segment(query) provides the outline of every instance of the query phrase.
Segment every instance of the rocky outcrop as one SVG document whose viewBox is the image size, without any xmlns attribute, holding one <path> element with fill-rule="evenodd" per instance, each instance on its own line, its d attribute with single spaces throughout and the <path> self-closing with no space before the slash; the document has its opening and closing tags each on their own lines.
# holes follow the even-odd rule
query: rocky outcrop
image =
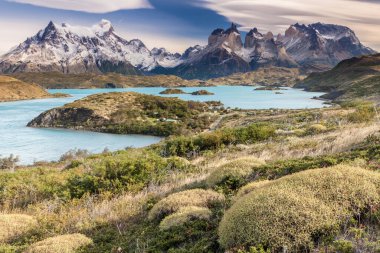
<svg viewBox="0 0 380 253">
<path fill-rule="evenodd" d="M 277 66 L 278 67 L 288 67 L 290 68 L 298 66 L 296 62 L 288 56 L 287 52 L 282 43 L 275 41 L 272 33 L 270 32 L 264 35 L 259 32 L 257 28 L 254 28 L 246 35 L 244 47 L 248 52 L 247 61 L 248 59 L 253 70 L 263 67 Z"/>
<path fill-rule="evenodd" d="M 43 113 L 36 118 L 29 122 L 27 126 L 31 127 L 52 128 L 50 127 L 61 128 L 82 129 L 95 130 L 101 127 L 108 120 L 100 116 L 96 115 L 94 111 L 90 109 L 86 108 L 67 108 L 64 107 L 52 109 Z"/>
</svg>

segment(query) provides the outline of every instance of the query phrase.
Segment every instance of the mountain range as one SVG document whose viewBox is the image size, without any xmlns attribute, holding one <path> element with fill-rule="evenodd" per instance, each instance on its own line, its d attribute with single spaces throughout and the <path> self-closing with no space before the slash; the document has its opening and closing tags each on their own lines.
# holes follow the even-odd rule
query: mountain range
<svg viewBox="0 0 380 253">
<path fill-rule="evenodd" d="M 34 36 L 28 39 L 4 55 L 0 57 L 0 73 L 8 74 L 24 72 L 59 72 L 67 74 L 92 73 L 105 73 L 112 72 L 130 75 L 153 74 L 173 74 L 188 79 L 206 79 L 218 77 L 240 72 L 246 72 L 265 67 L 273 67 L 300 68 L 304 73 L 328 70 L 341 61 L 356 56 L 374 54 L 375 51 L 363 45 L 352 30 L 343 26 L 318 23 L 309 25 L 296 24 L 289 27 L 284 34 L 274 35 L 270 32 L 263 34 L 255 27 L 247 33 L 243 42 L 241 33 L 234 23 L 227 30 L 219 28 L 213 31 L 209 37 L 207 46 L 192 46 L 182 54 L 172 53 L 163 48 L 156 48 L 149 50 L 142 41 L 135 39 L 129 41 L 118 35 L 110 22 L 103 19 L 99 24 L 89 27 L 72 26 L 65 23 L 59 25 L 51 22 Z"/>
</svg>

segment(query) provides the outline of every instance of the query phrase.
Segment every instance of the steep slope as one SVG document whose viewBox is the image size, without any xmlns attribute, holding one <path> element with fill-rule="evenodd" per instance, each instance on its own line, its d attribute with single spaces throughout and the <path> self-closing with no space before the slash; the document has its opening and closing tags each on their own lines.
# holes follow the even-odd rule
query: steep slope
<svg viewBox="0 0 380 253">
<path fill-rule="evenodd" d="M 151 70 L 159 65 L 154 54 L 138 39 L 128 41 L 120 37 L 115 31 L 111 23 L 104 19 L 100 23 L 90 28 L 74 26 L 67 24 L 58 25 L 52 22 L 49 23 L 47 27 L 9 52 L 0 59 L 0 72 L 6 73 L 25 72 L 49 72 L 56 71 L 64 73 L 80 73 L 93 72 L 98 73 L 113 72 L 125 74 L 141 74 L 141 72 Z M 171 60 L 176 60 L 174 56 L 166 61 L 159 55 L 160 62 L 164 62 L 167 65 L 174 65 L 167 62 Z"/>
<path fill-rule="evenodd" d="M 310 91 L 319 91 L 328 92 L 328 94 L 322 97 L 332 99 L 336 99 L 340 100 L 350 98 L 368 98 L 380 101 L 380 54 L 377 54 L 369 56 L 355 57 L 341 62 L 334 69 L 320 73 L 314 73 L 304 80 L 296 85 L 297 88 L 303 88 Z"/>
<path fill-rule="evenodd" d="M 27 83 L 11 77 L 5 76 L 0 76 L 0 102 L 9 101 L 24 100 L 42 98 L 48 98 L 52 96 L 41 87 L 37 85 Z"/>
<path fill-rule="evenodd" d="M 287 53 L 306 71 L 317 71 L 326 70 L 331 68 L 341 61 L 356 56 L 366 55 L 375 53 L 375 51 L 363 45 L 352 30 L 347 27 L 337 25 L 317 23 L 309 25 L 301 25 L 297 23 L 297 24 L 290 26 L 286 31 L 284 36 L 278 36 L 277 41 L 282 43 L 286 49 Z"/>
</svg>

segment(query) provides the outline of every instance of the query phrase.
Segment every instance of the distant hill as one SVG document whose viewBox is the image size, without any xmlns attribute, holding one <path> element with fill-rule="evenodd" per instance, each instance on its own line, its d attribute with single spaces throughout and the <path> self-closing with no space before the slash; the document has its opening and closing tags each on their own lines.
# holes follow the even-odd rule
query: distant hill
<svg viewBox="0 0 380 253">
<path fill-rule="evenodd" d="M 11 77 L 5 76 L 0 76 L 0 102 L 9 101 L 24 100 L 42 98 L 48 98 L 53 96 L 47 92 L 41 87 L 35 84 L 27 83 Z"/>
<path fill-rule="evenodd" d="M 379 101 L 380 95 L 380 54 L 376 54 L 370 56 L 356 57 L 340 62 L 336 67 L 331 70 L 325 72 L 312 74 L 304 80 L 298 83 L 295 87 L 299 88 L 303 88 L 309 91 L 318 91 L 327 92 L 327 94 L 322 97 L 335 100 L 342 100 L 352 98 L 365 98 Z"/>
<path fill-rule="evenodd" d="M 45 88 L 50 89 L 82 88 L 114 88 L 137 87 L 156 87 L 160 86 L 167 87 L 192 86 L 200 86 L 203 82 L 196 80 L 185 80 L 179 77 L 172 75 L 158 75 L 150 76 L 130 75 L 126 75 L 115 73 L 108 73 L 102 74 L 92 73 L 70 74 L 66 74 L 59 72 L 47 72 L 43 73 L 25 72 L 23 73 L 16 73 L 11 75 L 14 77 L 21 80 L 34 82 L 39 84 Z"/>
</svg>

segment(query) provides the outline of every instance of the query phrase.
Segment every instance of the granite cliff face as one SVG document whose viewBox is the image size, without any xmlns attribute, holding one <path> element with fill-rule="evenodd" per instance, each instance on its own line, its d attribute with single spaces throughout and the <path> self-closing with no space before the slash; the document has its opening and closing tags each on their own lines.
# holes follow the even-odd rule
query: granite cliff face
<svg viewBox="0 0 380 253">
<path fill-rule="evenodd" d="M 181 58 L 181 62 L 175 67 L 166 69 L 161 73 L 168 73 L 178 75 L 184 78 L 191 79 L 197 78 L 202 79 L 214 78 L 240 72 L 246 72 L 265 67 L 275 67 L 300 68 L 304 74 L 316 71 L 323 71 L 332 68 L 342 60 L 356 56 L 366 55 L 375 53 L 375 51 L 361 44 L 353 31 L 347 27 L 335 25 L 317 23 L 306 26 L 297 24 L 293 25 L 282 35 L 274 36 L 272 32 L 262 33 L 256 28 L 251 29 L 246 35 L 243 43 L 241 34 L 236 25 L 232 23 L 231 27 L 226 30 L 219 28 L 213 31 L 208 39 L 208 45 L 205 47 L 190 47 Z"/>
<path fill-rule="evenodd" d="M 278 67 L 288 67 L 290 68 L 298 66 L 296 62 L 288 55 L 286 50 L 283 45 L 275 40 L 273 34 L 270 32 L 264 35 L 259 32 L 257 28 L 253 28 L 255 29 L 250 30 L 245 39 L 244 47 L 248 54 L 247 60 L 251 62 L 250 63 L 252 69 L 257 69 L 261 67 L 277 66 Z"/>
<path fill-rule="evenodd" d="M 301 67 L 307 71 L 318 71 L 330 69 L 343 60 L 357 56 L 373 54 L 376 52 L 375 51 L 363 45 L 353 31 L 347 27 L 336 25 L 317 23 L 306 26 L 305 25 L 296 24 L 289 27 L 286 31 L 284 36 L 278 36 L 277 41 L 283 44 L 287 52 Z"/>
</svg>

